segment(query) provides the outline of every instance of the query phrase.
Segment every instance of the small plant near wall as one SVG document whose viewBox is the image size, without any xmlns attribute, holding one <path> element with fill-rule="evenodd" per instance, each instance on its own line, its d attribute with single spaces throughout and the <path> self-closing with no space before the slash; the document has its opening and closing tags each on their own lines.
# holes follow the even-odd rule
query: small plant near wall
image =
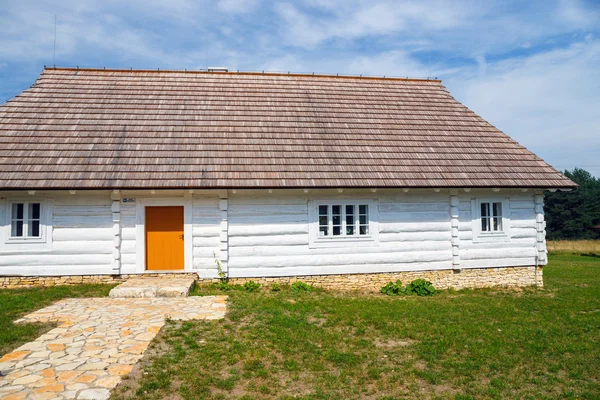
<svg viewBox="0 0 600 400">
<path fill-rule="evenodd" d="M 292 284 L 291 287 L 292 292 L 296 293 L 309 292 L 312 290 L 312 287 L 306 283 L 301 281 L 297 281 Z"/>
<path fill-rule="evenodd" d="M 282 291 L 281 290 L 281 285 L 278 283 L 272 283 L 271 287 L 271 291 L 276 292 Z"/>
<path fill-rule="evenodd" d="M 381 288 L 381 293 L 391 296 L 403 294 L 407 294 L 406 289 L 407 288 L 402 286 L 402 281 L 398 280 L 394 283 L 395 282 L 390 282 Z"/>
<path fill-rule="evenodd" d="M 407 291 L 411 293 L 415 294 L 419 296 L 426 296 L 433 295 L 436 290 L 432 284 L 432 283 L 423 279 L 416 279 L 410 283 L 407 287 Z"/>
<path fill-rule="evenodd" d="M 404 287 L 403 288 L 402 283 L 399 279 L 395 282 L 390 282 L 381 288 L 381 293 L 391 296 L 405 295 L 410 294 L 415 294 L 419 296 L 426 296 L 433 295 L 436 290 L 432 284 L 432 283 L 423 279 L 416 279 L 409 284 Z"/>
<path fill-rule="evenodd" d="M 222 265 L 215 252 L 213 252 L 214 261 L 217 267 L 217 272 L 219 279 L 219 281 L 217 285 L 219 289 L 219 290 L 226 291 L 230 290 L 231 288 L 228 282 L 228 280 L 227 273 L 223 270 Z"/>
<path fill-rule="evenodd" d="M 260 291 L 260 289 L 261 285 L 258 283 L 251 280 L 246 282 L 243 285 L 244 290 L 248 291 L 249 292 L 256 292 Z"/>
</svg>

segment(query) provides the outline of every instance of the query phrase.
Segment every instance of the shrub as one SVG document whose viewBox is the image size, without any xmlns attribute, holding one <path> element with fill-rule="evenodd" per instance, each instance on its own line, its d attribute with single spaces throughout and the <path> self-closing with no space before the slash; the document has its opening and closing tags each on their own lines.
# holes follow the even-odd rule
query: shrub
<svg viewBox="0 0 600 400">
<path fill-rule="evenodd" d="M 407 294 L 406 293 L 406 288 L 402 286 L 402 281 L 398 280 L 394 283 L 395 282 L 390 282 L 381 288 L 381 293 L 392 296 L 393 295 Z"/>
<path fill-rule="evenodd" d="M 248 291 L 249 292 L 256 292 L 260 291 L 260 289 L 261 285 L 251 280 L 246 282 L 243 285 L 244 290 Z"/>
<path fill-rule="evenodd" d="M 423 279 L 416 279 L 406 286 L 404 288 L 400 280 L 398 280 L 395 282 L 390 282 L 381 288 L 381 293 L 392 296 L 402 295 L 409 294 L 415 294 L 419 296 L 424 296 L 433 295 L 436 291 L 431 282 L 427 281 Z"/>
<path fill-rule="evenodd" d="M 232 288 L 226 280 L 220 280 L 217 284 L 218 289 L 222 291 L 228 291 Z"/>
<path fill-rule="evenodd" d="M 271 291 L 276 292 L 281 291 L 281 285 L 278 283 L 272 283 L 271 287 Z"/>
<path fill-rule="evenodd" d="M 433 295 L 436 290 L 430 281 L 426 281 L 425 279 L 416 279 L 410 283 L 407 287 L 407 291 L 415 294 L 419 296 L 426 296 Z"/>
<path fill-rule="evenodd" d="M 296 293 L 305 292 L 310 292 L 312 289 L 312 287 L 306 283 L 301 281 L 296 281 L 298 282 L 294 282 L 291 286 L 292 291 Z"/>
</svg>

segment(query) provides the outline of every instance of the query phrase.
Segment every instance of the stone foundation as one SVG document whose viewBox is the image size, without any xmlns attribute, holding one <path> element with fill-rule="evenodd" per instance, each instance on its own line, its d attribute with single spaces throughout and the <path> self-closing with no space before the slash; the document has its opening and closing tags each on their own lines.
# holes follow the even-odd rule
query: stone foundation
<svg viewBox="0 0 600 400">
<path fill-rule="evenodd" d="M 405 272 L 361 274 L 335 275 L 302 276 L 296 277 L 242 278 L 229 278 L 229 284 L 242 284 L 251 280 L 267 287 L 273 283 L 288 284 L 298 281 L 302 281 L 314 286 L 326 289 L 349 291 L 357 291 L 378 292 L 387 282 L 399 280 L 405 285 L 416 279 L 422 278 L 432 282 L 435 288 L 440 290 L 452 288 L 456 289 L 500 287 L 519 287 L 534 286 L 543 287 L 542 267 L 528 266 L 524 267 L 512 267 L 490 268 L 464 269 L 460 271 L 448 270 L 413 271 Z"/>
<path fill-rule="evenodd" d="M 454 289 L 500 287 L 519 287 L 534 286 L 543 287 L 543 280 L 542 267 L 527 266 L 523 267 L 509 267 L 466 269 L 460 271 L 448 270 L 413 271 L 390 273 L 323 275 L 310 276 L 254 278 L 232 278 L 228 280 L 232 284 L 242 284 L 250 280 L 254 281 L 268 288 L 272 283 L 289 284 L 298 281 L 302 281 L 314 286 L 333 290 L 378 292 L 382 286 L 391 281 L 400 280 L 403 284 L 407 284 L 416 279 L 422 278 L 431 281 L 436 289 Z M 116 284 L 141 275 L 85 275 L 77 276 L 16 277 L 18 276 L 0 277 L 0 288 L 20 288 L 46 286 L 86 284 Z M 167 274 L 146 274 L 142 276 L 149 277 L 179 278 L 193 276 L 197 279 L 196 273 L 169 273 Z M 201 283 L 217 282 L 217 279 L 204 279 Z"/>
<path fill-rule="evenodd" d="M 131 275 L 83 275 L 77 276 L 73 275 L 69 276 L 36 276 L 32 277 L 22 276 L 0 276 L 0 288 L 17 288 L 40 287 L 63 285 L 94 284 L 119 284 L 130 278 L 141 276 L 135 273 Z M 193 277 L 197 279 L 196 273 L 168 273 L 164 274 L 154 273 L 149 274 L 143 274 L 144 277 L 155 277 L 176 278 Z"/>
</svg>

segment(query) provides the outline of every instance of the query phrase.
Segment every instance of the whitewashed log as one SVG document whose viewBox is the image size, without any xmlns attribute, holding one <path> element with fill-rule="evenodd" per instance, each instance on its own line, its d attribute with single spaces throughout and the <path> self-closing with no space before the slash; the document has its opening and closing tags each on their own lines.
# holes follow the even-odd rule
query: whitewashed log
<svg viewBox="0 0 600 400">
<path fill-rule="evenodd" d="M 492 259 L 488 259 L 482 260 L 483 259 L 464 260 L 464 258 L 461 262 L 461 268 L 476 268 L 499 267 L 505 267 L 528 266 L 533 266 L 535 261 L 533 257 L 519 258 L 515 258 L 503 257 L 501 258 Z"/>
<path fill-rule="evenodd" d="M 368 254 L 377 256 L 387 254 L 397 254 L 400 258 L 403 253 L 415 253 L 422 252 L 427 253 L 431 251 L 446 251 L 450 252 L 451 246 L 449 242 L 435 241 L 429 242 L 410 242 L 388 243 L 381 243 L 378 245 L 360 247 L 354 246 L 344 247 L 342 251 L 344 256 L 364 255 Z M 334 247 L 310 248 L 304 245 L 290 245 L 278 246 L 272 245 L 270 246 L 231 246 L 229 250 L 232 258 L 251 256 L 260 256 L 264 257 L 281 256 L 290 256 L 288 257 L 319 255 L 333 255 L 340 256 L 340 247 Z"/>
<path fill-rule="evenodd" d="M 330 265 L 380 264 L 401 263 L 431 262 L 438 261 L 451 261 L 452 256 L 450 250 L 439 251 L 392 253 L 353 254 L 350 258 L 342 254 L 332 254 L 288 257 L 284 255 L 264 257 L 260 256 L 232 257 L 230 261 L 231 268 L 258 268 L 289 267 L 301 265 L 311 265 L 315 266 Z"/>
<path fill-rule="evenodd" d="M 241 236 L 264 235 L 276 235 L 299 234 L 304 234 L 308 235 L 308 223 L 296 223 L 265 225 L 258 225 L 254 226 L 246 225 L 236 225 L 233 222 L 229 229 L 229 236 Z"/>
<path fill-rule="evenodd" d="M 451 234 L 449 230 L 444 231 L 422 232 L 411 232 L 389 233 L 379 233 L 379 240 L 381 243 L 390 242 L 418 242 L 441 241 L 449 242 L 451 239 Z"/>
<path fill-rule="evenodd" d="M 113 232 L 112 228 L 89 228 L 85 229 L 77 228 L 55 228 L 53 231 L 53 241 L 57 242 L 62 241 L 76 241 L 74 242 L 83 241 L 108 241 L 113 239 Z"/>
<path fill-rule="evenodd" d="M 534 247 L 528 247 L 526 248 L 509 248 L 495 249 L 491 248 L 479 249 L 461 249 L 461 260 L 478 260 L 490 259 L 513 258 L 529 258 L 534 261 L 536 250 Z"/>
<path fill-rule="evenodd" d="M 276 235 L 268 236 L 270 235 L 258 236 L 229 236 L 229 243 L 231 247 L 240 246 L 267 246 L 300 245 L 304 245 L 308 246 L 309 242 L 307 234 L 291 234 L 289 235 Z"/>
<path fill-rule="evenodd" d="M 7 269 L 0 265 L 0 276 L 4 275 L 19 276 L 50 276 L 73 275 L 105 275 L 111 273 L 110 259 L 104 264 L 95 264 L 91 263 L 87 264 L 67 264 L 45 265 L 31 265 L 17 264 L 18 268 L 7 272 Z"/>
<path fill-rule="evenodd" d="M 421 223 L 411 222 L 398 223 L 386 222 L 379 222 L 379 230 L 380 234 L 385 233 L 395 233 L 418 232 L 424 233 L 425 232 L 450 232 L 450 221 L 448 217 L 448 221 L 444 222 L 425 222 Z"/>
<path fill-rule="evenodd" d="M 379 203 L 379 213 L 410 213 L 415 212 L 419 213 L 424 212 L 449 212 L 449 206 L 446 202 L 440 201 L 441 202 L 421 203 L 403 203 L 399 202 L 395 203 Z"/>
<path fill-rule="evenodd" d="M 40 265 L 49 267 L 54 266 L 58 267 L 65 265 L 103 265 L 109 271 L 112 259 L 112 245 L 111 250 L 105 254 L 55 254 L 51 253 L 43 254 L 3 254 L 0 258 L 0 267 L 10 267 L 33 266 Z M 18 272 L 21 269 L 16 267 L 12 273 Z M 2 274 L 8 273 L 5 270 Z"/>
<path fill-rule="evenodd" d="M 408 264 L 397 263 L 387 264 L 336 265 L 319 265 L 321 266 L 307 265 L 290 267 L 268 268 L 263 267 L 243 268 L 231 268 L 230 277 L 267 277 L 290 276 L 317 275 L 346 274 L 371 273 L 432 270 L 450 269 L 452 265 L 450 260 L 441 262 L 429 263 L 416 262 Z"/>
</svg>

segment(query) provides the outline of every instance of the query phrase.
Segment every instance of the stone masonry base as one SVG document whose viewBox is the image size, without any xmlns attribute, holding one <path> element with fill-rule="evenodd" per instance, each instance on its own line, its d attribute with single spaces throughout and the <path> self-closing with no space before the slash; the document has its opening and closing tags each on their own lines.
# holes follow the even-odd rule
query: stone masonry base
<svg viewBox="0 0 600 400">
<path fill-rule="evenodd" d="M 435 288 L 440 290 L 452 288 L 457 289 L 471 288 L 543 286 L 542 267 L 528 266 L 524 267 L 512 267 L 465 269 L 459 271 L 449 270 L 409 271 L 405 272 L 358 274 L 331 275 L 261 278 L 229 278 L 229 284 L 242 284 L 251 280 L 268 287 L 273 283 L 290 284 L 296 281 L 302 281 L 314 286 L 334 290 L 378 292 L 385 284 L 399 280 L 405 285 L 416 279 L 422 278 L 432 282 Z"/>
<path fill-rule="evenodd" d="M 454 289 L 497 287 L 517 287 L 534 286 L 543 287 L 543 280 L 542 267 L 527 266 L 523 267 L 509 267 L 464 269 L 460 271 L 447 270 L 414 271 L 387 273 L 322 275 L 310 276 L 282 277 L 250 278 L 229 278 L 229 284 L 242 284 L 250 280 L 254 281 L 268 288 L 273 283 L 290 284 L 296 281 L 302 281 L 314 286 L 328 289 L 348 291 L 366 291 L 375 292 L 390 281 L 400 280 L 403 284 L 407 284 L 416 279 L 423 278 L 432 282 L 435 288 L 440 289 L 456 288 Z M 23 288 L 28 287 L 85 284 L 115 284 L 120 283 L 132 277 L 137 277 L 141 275 L 84 275 L 82 276 L 54 276 L 36 277 L 0 276 L 0 288 Z M 186 273 L 176 274 L 146 274 L 142 276 L 153 277 L 161 276 L 165 278 L 188 277 L 195 274 Z M 199 282 L 203 284 L 217 281 L 213 279 L 206 279 Z"/>
</svg>

